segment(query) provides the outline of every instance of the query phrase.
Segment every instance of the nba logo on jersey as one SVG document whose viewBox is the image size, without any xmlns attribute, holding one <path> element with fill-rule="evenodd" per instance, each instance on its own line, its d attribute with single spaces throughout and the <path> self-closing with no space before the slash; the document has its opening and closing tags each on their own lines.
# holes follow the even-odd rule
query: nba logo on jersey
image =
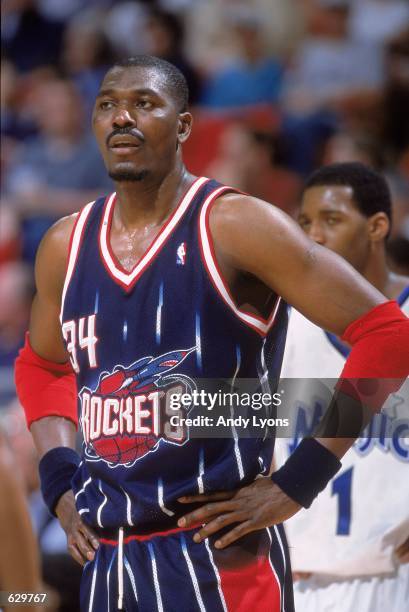
<svg viewBox="0 0 409 612">
<path fill-rule="evenodd" d="M 186 242 L 182 242 L 179 246 L 177 250 L 177 256 L 176 261 L 177 265 L 182 266 L 184 266 L 186 262 Z"/>
</svg>

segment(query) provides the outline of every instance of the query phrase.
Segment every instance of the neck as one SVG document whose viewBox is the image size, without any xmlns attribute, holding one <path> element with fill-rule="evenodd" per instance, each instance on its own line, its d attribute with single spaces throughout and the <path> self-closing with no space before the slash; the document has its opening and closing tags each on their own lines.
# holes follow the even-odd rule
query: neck
<svg viewBox="0 0 409 612">
<path fill-rule="evenodd" d="M 178 160 L 172 171 L 163 176 L 148 176 L 140 181 L 126 181 L 116 182 L 117 203 L 114 216 L 121 225 L 128 229 L 132 229 L 144 224 L 150 224 L 154 225 L 162 223 L 169 215 L 186 189 L 193 180 L 193 176 L 188 173 L 181 160 Z"/>
<path fill-rule="evenodd" d="M 405 278 L 397 275 L 390 270 L 387 265 L 385 249 L 379 246 L 377 250 L 371 254 L 363 270 L 360 271 L 363 276 L 383 294 L 390 299 L 396 299 L 404 288 L 405 286 Z"/>
</svg>

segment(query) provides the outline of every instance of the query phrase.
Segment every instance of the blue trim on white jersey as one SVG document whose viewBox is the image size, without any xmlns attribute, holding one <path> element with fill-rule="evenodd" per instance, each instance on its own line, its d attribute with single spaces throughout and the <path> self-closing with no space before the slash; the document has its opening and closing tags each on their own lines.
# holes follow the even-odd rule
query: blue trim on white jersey
<svg viewBox="0 0 409 612">
<path fill-rule="evenodd" d="M 399 306 L 403 306 L 407 299 L 409 299 L 409 285 L 408 285 L 397 298 L 397 303 L 398 301 Z"/>
</svg>

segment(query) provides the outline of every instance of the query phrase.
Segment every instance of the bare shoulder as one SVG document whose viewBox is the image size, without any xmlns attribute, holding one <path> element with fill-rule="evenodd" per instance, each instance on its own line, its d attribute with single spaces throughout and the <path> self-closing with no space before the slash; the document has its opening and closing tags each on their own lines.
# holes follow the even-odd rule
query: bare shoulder
<svg viewBox="0 0 409 612">
<path fill-rule="evenodd" d="M 210 224 L 212 233 L 222 229 L 233 229 L 237 230 L 241 228 L 246 231 L 256 228 L 265 227 L 266 222 L 269 230 L 272 231 L 276 228 L 279 232 L 283 226 L 293 227 L 297 227 L 294 221 L 284 212 L 274 205 L 254 197 L 248 195 L 236 193 L 227 193 L 219 197 L 216 201 L 210 213 Z"/>
<path fill-rule="evenodd" d="M 40 249 L 53 249 L 56 255 L 58 254 L 63 255 L 67 255 L 70 239 L 76 220 L 78 217 L 79 213 L 74 213 L 74 214 L 64 217 L 55 222 L 46 233 L 43 238 L 40 245 Z"/>
<path fill-rule="evenodd" d="M 254 253 L 260 249 L 270 248 L 272 252 L 295 244 L 302 248 L 310 249 L 310 242 L 294 220 L 277 207 L 272 204 L 251 196 L 233 193 L 227 193 L 218 198 L 210 212 L 209 222 L 211 234 L 216 248 L 229 258 L 232 265 L 242 267 L 244 262 L 248 260 L 249 250 Z"/>
<path fill-rule="evenodd" d="M 231 220 L 234 218 L 242 218 L 243 215 L 259 215 L 264 213 L 270 215 L 287 216 L 282 211 L 272 204 L 259 199 L 250 195 L 232 192 L 227 192 L 218 197 L 212 209 L 211 215 L 216 219 L 223 221 L 226 216 Z"/>
<path fill-rule="evenodd" d="M 57 221 L 46 233 L 41 242 L 37 253 L 35 271 L 37 288 L 40 290 L 45 286 L 53 286 L 56 288 L 62 288 L 64 281 L 68 258 L 70 239 L 77 218 L 79 213 L 75 213 Z"/>
</svg>

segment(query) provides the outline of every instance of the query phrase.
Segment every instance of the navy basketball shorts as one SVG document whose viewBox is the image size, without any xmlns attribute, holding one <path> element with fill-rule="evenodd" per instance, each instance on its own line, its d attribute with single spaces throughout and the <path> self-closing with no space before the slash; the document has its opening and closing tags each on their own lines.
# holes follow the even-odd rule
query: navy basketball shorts
<svg viewBox="0 0 409 612">
<path fill-rule="evenodd" d="M 81 612 L 115 612 L 120 609 L 129 612 L 276 612 L 294 612 L 290 561 L 283 527 L 280 525 L 248 534 L 222 551 L 213 547 L 216 536 L 198 544 L 193 541 L 193 536 L 198 528 L 184 530 L 180 529 L 144 536 L 121 533 L 117 539 L 102 539 L 94 560 L 85 564 L 81 586 Z"/>
</svg>

